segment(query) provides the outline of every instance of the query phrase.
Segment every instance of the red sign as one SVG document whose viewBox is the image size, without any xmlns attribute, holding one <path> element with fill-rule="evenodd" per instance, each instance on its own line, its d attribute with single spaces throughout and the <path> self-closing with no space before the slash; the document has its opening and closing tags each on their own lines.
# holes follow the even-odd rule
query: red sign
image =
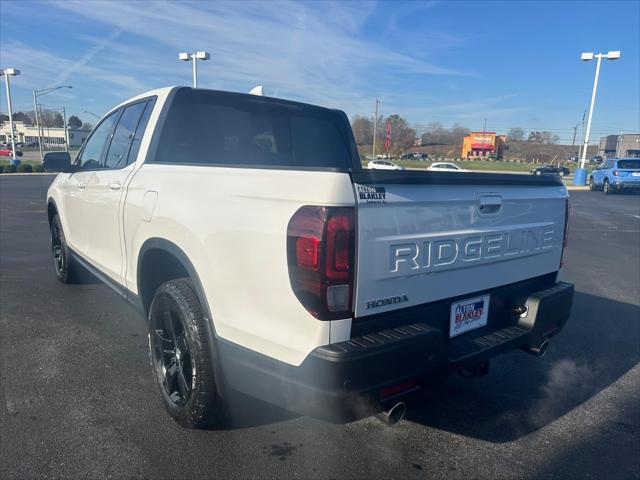
<svg viewBox="0 0 640 480">
<path fill-rule="evenodd" d="M 386 130 L 385 148 L 388 153 L 391 143 L 391 131 L 392 127 L 390 121 L 387 121 Z"/>
</svg>

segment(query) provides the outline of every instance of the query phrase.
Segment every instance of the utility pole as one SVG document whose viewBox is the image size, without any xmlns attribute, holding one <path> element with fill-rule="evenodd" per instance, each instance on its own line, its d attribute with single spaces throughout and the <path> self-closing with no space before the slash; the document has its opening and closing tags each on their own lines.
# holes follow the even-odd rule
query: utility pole
<svg viewBox="0 0 640 480">
<path fill-rule="evenodd" d="M 583 131 L 584 133 L 585 125 L 585 121 L 587 112 L 586 108 L 583 113 L 582 121 L 580 125 L 581 125 L 581 135 Z M 582 143 L 579 145 L 578 160 L 579 161 L 581 157 L 583 144 Z"/>
<path fill-rule="evenodd" d="M 374 125 L 373 136 L 372 159 L 375 160 L 376 158 L 375 154 L 376 146 L 377 125 L 378 115 L 378 107 L 380 103 L 381 102 L 377 99 L 376 98 L 375 104 Z"/>
<path fill-rule="evenodd" d="M 68 133 L 66 115 L 65 109 L 64 107 L 62 108 L 63 120 L 64 131 L 65 143 L 65 150 L 67 153 L 69 152 L 68 141 L 69 140 Z"/>
<path fill-rule="evenodd" d="M 485 118 L 484 117 L 483 132 L 482 139 L 482 143 L 483 145 L 487 143 L 485 141 L 486 135 L 486 123 L 487 119 Z M 483 155 L 484 157 L 485 152 L 486 151 L 482 151 Z"/>
<path fill-rule="evenodd" d="M 42 162 L 43 156 L 42 138 L 41 131 L 41 124 L 38 111 L 37 100 L 36 90 L 34 88 L 33 92 L 34 112 L 37 130 L 38 132 L 38 145 L 40 153 L 40 158 Z"/>
</svg>

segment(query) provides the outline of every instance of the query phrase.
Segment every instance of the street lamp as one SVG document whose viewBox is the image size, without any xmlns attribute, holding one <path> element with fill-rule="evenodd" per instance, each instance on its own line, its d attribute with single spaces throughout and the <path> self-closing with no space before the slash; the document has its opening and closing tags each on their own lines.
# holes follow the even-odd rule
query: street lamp
<svg viewBox="0 0 640 480">
<path fill-rule="evenodd" d="M 587 174 L 585 167 L 586 156 L 589 139 L 591 125 L 596 93 L 602 58 L 613 60 L 619 59 L 621 55 L 621 51 L 610 51 L 605 54 L 600 53 L 596 54 L 592 52 L 585 52 L 581 53 L 581 60 L 586 61 L 597 59 L 596 69 L 592 94 L 587 124 L 581 158 L 580 168 L 576 170 L 574 177 L 574 185 L 585 185 Z"/>
<path fill-rule="evenodd" d="M 14 126 L 12 116 L 12 107 L 10 91 L 10 83 L 9 78 L 11 75 L 16 76 L 20 75 L 20 70 L 13 68 L 5 68 L 4 70 L 0 70 L 0 75 L 5 75 L 5 80 L 7 96 L 8 107 L 8 111 L 10 127 L 10 132 L 12 148 L 12 156 L 11 165 L 17 165 L 21 162 L 16 159 L 16 153 L 14 133 Z"/>
<path fill-rule="evenodd" d="M 73 87 L 68 85 L 59 86 L 40 90 L 33 90 L 33 95 L 34 107 L 38 132 L 38 142 L 41 160 L 43 162 L 43 150 L 41 128 L 41 123 L 38 114 L 37 97 L 47 94 L 59 89 L 65 88 L 72 89 Z M 64 126 L 65 130 L 65 143 L 67 142 L 67 138 L 66 121 Z"/>
<path fill-rule="evenodd" d="M 179 59 L 183 61 L 187 61 L 192 60 L 193 68 L 193 87 L 197 89 L 197 60 L 205 61 L 210 59 L 211 57 L 209 53 L 204 51 L 200 51 L 191 53 L 183 52 L 179 53 Z"/>
<path fill-rule="evenodd" d="M 102 118 L 97 114 L 94 113 L 90 111 L 84 110 L 84 114 L 85 113 L 89 114 L 97 118 L 98 119 Z"/>
</svg>

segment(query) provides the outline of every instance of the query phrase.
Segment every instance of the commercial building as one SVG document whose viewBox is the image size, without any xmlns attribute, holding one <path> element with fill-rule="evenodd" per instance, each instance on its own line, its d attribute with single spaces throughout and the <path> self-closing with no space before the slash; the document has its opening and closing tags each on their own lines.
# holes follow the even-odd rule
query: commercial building
<svg viewBox="0 0 640 480">
<path fill-rule="evenodd" d="M 506 142 L 506 135 L 497 135 L 496 132 L 472 132 L 464 137 L 461 156 L 464 158 L 469 158 L 494 157 L 498 159 L 502 158 Z"/>
<path fill-rule="evenodd" d="M 622 134 L 618 135 L 610 135 L 600 138 L 600 144 L 598 154 L 604 158 L 640 157 L 640 134 Z"/>
<path fill-rule="evenodd" d="M 33 143 L 37 145 L 38 139 L 38 128 L 33 125 L 24 124 L 24 122 L 18 121 L 14 121 L 14 141 L 26 144 Z M 43 137 L 43 145 L 50 147 L 59 147 L 65 145 L 65 129 L 61 127 L 42 127 Z M 75 149 L 80 147 L 91 131 L 90 130 L 67 128 L 69 148 Z M 10 142 L 11 138 L 11 130 L 9 122 L 0 122 L 0 143 Z"/>
</svg>

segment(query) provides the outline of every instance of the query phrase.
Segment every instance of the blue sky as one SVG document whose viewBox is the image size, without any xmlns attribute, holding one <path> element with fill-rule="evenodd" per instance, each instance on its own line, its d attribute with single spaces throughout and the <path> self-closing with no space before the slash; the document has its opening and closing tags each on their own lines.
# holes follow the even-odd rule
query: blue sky
<svg viewBox="0 0 640 480">
<path fill-rule="evenodd" d="M 350 116 L 360 114 L 371 115 L 376 97 L 383 101 L 382 114 L 398 113 L 418 128 L 436 121 L 448 126 L 457 123 L 480 130 L 486 117 L 488 130 L 506 131 L 510 127 L 551 130 L 568 143 L 590 100 L 595 62 L 580 62 L 580 51 L 622 50 L 621 60 L 603 63 L 591 137 L 613 133 L 640 131 L 640 1 L 564 2 L 540 1 L 330 2 L 286 3 L 264 2 L 179 2 L 72 1 L 48 2 L 3 0 L 0 4 L 0 66 L 19 68 L 23 74 L 12 81 L 14 110 L 33 109 L 31 91 L 67 83 L 74 87 L 41 97 L 45 106 L 62 107 L 88 121 L 94 120 L 84 110 L 101 113 L 130 96 L 161 86 L 191 84 L 190 65 L 177 59 L 178 51 L 208 50 L 214 59 L 199 66 L 199 86 L 241 92 L 263 83 L 266 94 L 343 109 Z M 6 112 L 6 98 L 2 89 L 0 109 Z"/>
</svg>

